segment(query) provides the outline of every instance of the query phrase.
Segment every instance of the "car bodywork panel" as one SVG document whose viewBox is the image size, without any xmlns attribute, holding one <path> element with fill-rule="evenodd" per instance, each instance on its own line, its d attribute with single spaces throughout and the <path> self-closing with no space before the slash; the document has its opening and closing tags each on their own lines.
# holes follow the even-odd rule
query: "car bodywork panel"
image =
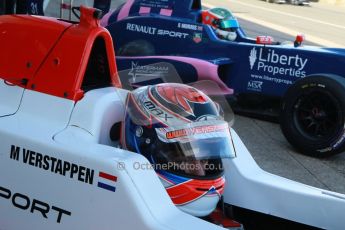
<svg viewBox="0 0 345 230">
<path fill-rule="evenodd" d="M 345 63 L 345 49 L 304 46 L 295 47 L 292 43 L 288 44 L 283 43 L 261 44 L 256 44 L 256 40 L 247 37 L 240 27 L 237 31 L 237 37 L 235 41 L 227 41 L 219 39 L 210 26 L 202 24 L 200 20 L 201 8 L 191 6 L 199 5 L 199 1 L 184 1 L 174 4 L 174 1 L 155 1 L 151 5 L 147 1 L 136 0 L 138 1 L 129 1 L 114 12 L 108 14 L 102 19 L 102 23 L 114 37 L 117 33 L 122 35 L 114 39 L 115 47 L 118 57 L 127 56 L 123 51 L 128 44 L 143 41 L 152 46 L 153 53 L 145 54 L 139 53 L 135 56 L 178 56 L 187 57 L 209 61 L 227 59 L 231 61 L 218 77 L 230 88 L 234 90 L 235 94 L 252 93 L 263 95 L 282 97 L 289 86 L 299 79 L 315 74 L 329 73 L 345 77 L 345 71 L 343 67 Z M 129 66 L 122 61 L 117 68 L 121 70 Z M 189 75 L 181 75 L 184 82 L 190 82 Z M 166 10 L 170 11 L 169 15 L 165 14 Z M 128 57 L 128 62 L 132 61 Z"/>
<path fill-rule="evenodd" d="M 83 96 L 82 83 L 84 76 L 99 74 L 104 76 L 103 86 L 113 83 L 117 86 L 121 86 L 117 76 L 114 51 L 108 48 L 112 47 L 112 41 L 105 30 L 99 26 L 95 19 L 92 23 L 86 21 L 90 19 L 81 19 L 81 24 L 73 24 L 61 21 L 57 19 L 45 19 L 35 16 L 7 15 L 3 17 L 0 28 L 3 32 L 0 41 L 2 44 L 7 43 L 0 58 L 1 63 L 5 63 L 0 67 L 0 75 L 9 83 L 27 88 L 35 89 L 36 91 L 77 101 Z M 89 60 L 97 61 L 96 55 L 102 55 L 102 63 L 88 63 Z M 18 49 L 24 51 L 19 53 L 12 51 Z M 13 40 L 17 42 L 8 43 L 8 40 Z M 73 49 L 73 53 L 65 51 Z M 33 45 L 27 46 L 28 42 Z M 101 71 L 107 71 L 101 74 Z M 17 31 L 20 31 L 19 36 Z"/>
</svg>

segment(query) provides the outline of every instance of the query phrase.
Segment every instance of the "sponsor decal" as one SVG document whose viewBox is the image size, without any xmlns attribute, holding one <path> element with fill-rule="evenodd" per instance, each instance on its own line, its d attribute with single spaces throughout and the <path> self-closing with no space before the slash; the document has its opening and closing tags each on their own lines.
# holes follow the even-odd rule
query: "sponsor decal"
<svg viewBox="0 0 345 230">
<path fill-rule="evenodd" d="M 270 77 L 266 75 L 263 75 L 251 74 L 251 78 L 263 80 L 269 81 L 280 84 L 284 84 L 291 85 L 293 82 L 290 80 L 282 79 L 274 77 Z"/>
<path fill-rule="evenodd" d="M 338 139 L 340 140 L 338 140 L 334 143 L 335 144 L 331 146 L 333 150 L 334 149 L 338 148 L 341 143 L 343 143 L 343 142 L 345 139 L 345 127 L 344 127 L 342 136 L 340 136 L 342 137 Z"/>
<path fill-rule="evenodd" d="M 143 101 L 143 105 L 149 112 L 150 110 L 151 115 L 152 115 L 157 118 L 158 118 L 167 122 L 168 120 L 174 118 L 167 113 L 155 105 L 153 102 L 149 101 L 145 101 L 144 103 Z"/>
<path fill-rule="evenodd" d="M 248 81 L 247 88 L 249 90 L 261 92 L 262 91 L 262 87 L 263 83 L 262 81 L 250 80 L 252 81 Z"/>
<path fill-rule="evenodd" d="M 96 170 L 64 160 L 30 150 L 13 145 L 12 146 L 9 155 L 10 159 L 22 162 L 22 163 L 48 171 L 52 173 L 61 175 L 72 179 L 81 182 L 92 185 L 94 184 L 94 175 Z M 117 177 L 100 171 L 99 174 L 99 178 L 105 179 L 109 181 L 117 182 Z M 101 181 L 96 184 L 100 188 L 115 192 L 115 186 L 111 185 Z"/>
<path fill-rule="evenodd" d="M 12 145 L 11 147 L 10 158 L 18 161 L 22 161 L 24 163 L 47 171 L 74 179 L 87 184 L 93 184 L 94 170 L 81 165 L 73 163 L 47 155 L 42 154 L 37 152 L 16 146 Z M 21 151 L 22 154 L 20 154 L 20 149 Z"/>
<path fill-rule="evenodd" d="M 130 23 L 127 23 L 126 29 L 130 31 L 138 32 L 142 33 L 147 34 L 155 35 L 157 31 L 157 28 L 152 27 L 148 26 L 139 25 Z"/>
<path fill-rule="evenodd" d="M 157 8 L 172 8 L 173 4 L 174 6 L 174 1 L 168 0 L 141 0 L 140 3 L 141 6 L 143 6 Z"/>
<path fill-rule="evenodd" d="M 4 199 L 9 200 L 12 206 L 19 209 L 28 211 L 30 213 L 35 215 L 39 214 L 44 218 L 49 219 L 53 219 L 57 223 L 61 223 L 63 217 L 67 216 L 71 216 L 72 214 L 71 212 L 65 209 L 49 204 L 46 202 L 36 199 L 31 198 L 28 196 L 24 194 L 16 192 L 14 192 L 7 188 L 0 186 L 0 198 Z"/>
<path fill-rule="evenodd" d="M 176 31 L 170 30 L 160 29 L 153 27 L 135 24 L 131 23 L 127 23 L 126 26 L 126 30 L 131 31 L 147 34 L 161 36 L 169 37 L 173 38 L 186 39 L 189 35 L 188 33 L 184 33 Z"/>
<path fill-rule="evenodd" d="M 192 24 L 182 23 L 178 23 L 178 28 L 191 30 L 198 31 L 202 31 L 203 29 L 203 27 L 198 25 Z"/>
<path fill-rule="evenodd" d="M 193 41 L 196 43 L 200 43 L 202 40 L 202 33 L 194 33 L 193 37 Z"/>
<path fill-rule="evenodd" d="M 166 66 L 144 65 L 144 66 L 139 65 L 138 62 L 132 62 L 131 65 L 131 69 L 128 74 L 128 75 L 132 77 L 131 82 L 132 83 L 136 83 L 137 81 L 137 77 L 139 77 L 142 79 L 147 80 L 151 80 L 146 77 L 153 77 L 157 78 L 158 77 L 162 77 L 163 75 L 167 75 L 169 72 L 169 68 L 170 67 Z"/>
<path fill-rule="evenodd" d="M 223 121 L 219 120 L 211 120 L 209 121 L 205 121 L 175 126 L 160 128 L 155 128 L 158 138 L 162 141 L 168 143 L 178 142 L 182 143 L 189 142 L 191 139 L 196 140 L 201 139 L 205 139 L 219 137 L 229 137 L 230 133 L 229 132 L 229 124 Z"/>
<path fill-rule="evenodd" d="M 109 191 L 114 192 L 116 191 L 116 187 L 114 186 L 117 181 L 117 177 L 113 175 L 105 173 L 106 172 L 99 172 L 99 180 L 97 185 L 98 187 Z"/>
<path fill-rule="evenodd" d="M 272 44 L 274 40 L 271 36 L 258 36 L 256 40 L 256 43 L 259 44 Z"/>
<path fill-rule="evenodd" d="M 280 54 L 277 50 L 266 48 L 262 48 L 258 49 L 254 47 L 250 50 L 249 61 L 250 69 L 253 70 L 259 71 L 262 73 L 266 73 L 274 76 L 277 75 L 287 75 L 292 76 L 298 78 L 302 78 L 306 76 L 306 71 L 304 70 L 308 62 L 308 59 L 300 57 L 299 54 L 294 55 L 290 55 Z"/>
<path fill-rule="evenodd" d="M 317 151 L 321 153 L 327 152 L 332 150 L 334 148 L 330 147 L 326 147 L 328 148 L 317 150 Z"/>
<path fill-rule="evenodd" d="M 195 135 L 200 134 L 204 134 L 222 131 L 224 131 L 228 129 L 228 126 L 223 124 L 219 125 L 210 125 L 200 126 L 183 129 L 168 131 L 166 134 L 166 139 L 172 139 Z"/>
<path fill-rule="evenodd" d="M 151 126 L 152 124 L 156 124 L 156 122 L 160 122 L 164 124 L 165 124 L 169 123 L 172 118 L 173 121 L 178 119 L 172 116 L 154 103 L 149 99 L 147 95 L 142 94 L 137 98 L 138 102 L 136 100 L 132 94 L 131 93 L 128 100 L 128 104 L 132 105 L 133 109 L 134 108 L 130 115 L 135 122 L 136 124 L 144 126 Z M 141 136 L 140 130 L 137 130 L 137 135 Z"/>
<path fill-rule="evenodd" d="M 253 70 L 254 65 L 257 59 L 257 52 L 255 48 L 255 46 L 251 51 L 250 53 L 249 60 L 251 70 Z"/>
</svg>

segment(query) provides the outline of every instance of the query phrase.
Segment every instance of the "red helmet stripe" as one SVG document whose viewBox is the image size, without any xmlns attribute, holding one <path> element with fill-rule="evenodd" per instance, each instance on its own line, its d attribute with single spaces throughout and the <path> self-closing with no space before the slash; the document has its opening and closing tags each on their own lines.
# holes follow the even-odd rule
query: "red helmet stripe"
<svg viewBox="0 0 345 230">
<path fill-rule="evenodd" d="M 223 177 L 213 180 L 199 180 L 193 179 L 177 185 L 172 186 L 166 189 L 174 204 L 177 205 L 183 205 L 198 199 L 208 194 L 208 193 L 213 187 L 216 191 L 217 192 L 213 194 L 219 196 L 223 193 L 224 189 L 225 180 L 224 177 Z"/>
</svg>

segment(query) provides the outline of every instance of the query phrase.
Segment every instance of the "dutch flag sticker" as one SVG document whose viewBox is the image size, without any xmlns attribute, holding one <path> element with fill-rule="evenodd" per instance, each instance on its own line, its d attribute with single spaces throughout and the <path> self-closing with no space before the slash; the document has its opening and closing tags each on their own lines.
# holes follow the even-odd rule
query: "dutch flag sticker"
<svg viewBox="0 0 345 230">
<path fill-rule="evenodd" d="M 116 187 L 115 186 L 117 181 L 117 177 L 113 175 L 105 173 L 106 172 L 99 172 L 99 176 L 98 187 L 109 191 L 114 192 L 116 191 Z"/>
</svg>

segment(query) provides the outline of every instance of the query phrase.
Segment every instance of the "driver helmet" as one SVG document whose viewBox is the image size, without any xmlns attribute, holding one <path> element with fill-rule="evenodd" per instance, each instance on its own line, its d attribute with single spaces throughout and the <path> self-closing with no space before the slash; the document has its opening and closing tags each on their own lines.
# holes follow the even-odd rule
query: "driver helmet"
<svg viewBox="0 0 345 230">
<path fill-rule="evenodd" d="M 122 130 L 122 145 L 129 150 L 144 155 L 152 165 L 174 204 L 184 211 L 195 216 L 207 216 L 214 210 L 224 190 L 225 180 L 223 173 L 222 158 L 233 158 L 234 154 L 228 123 L 224 121 L 218 105 L 202 92 L 190 86 L 174 83 L 163 83 L 158 85 L 141 87 L 128 94 L 126 105 L 126 112 Z"/>
<path fill-rule="evenodd" d="M 222 39 L 234 41 L 235 40 L 237 36 L 236 31 L 238 27 L 239 29 L 239 24 L 237 20 L 230 11 L 224 8 L 221 8 L 217 7 L 219 8 L 214 8 L 202 11 L 202 20 L 203 24 L 211 25 L 215 30 L 216 34 Z"/>
</svg>

